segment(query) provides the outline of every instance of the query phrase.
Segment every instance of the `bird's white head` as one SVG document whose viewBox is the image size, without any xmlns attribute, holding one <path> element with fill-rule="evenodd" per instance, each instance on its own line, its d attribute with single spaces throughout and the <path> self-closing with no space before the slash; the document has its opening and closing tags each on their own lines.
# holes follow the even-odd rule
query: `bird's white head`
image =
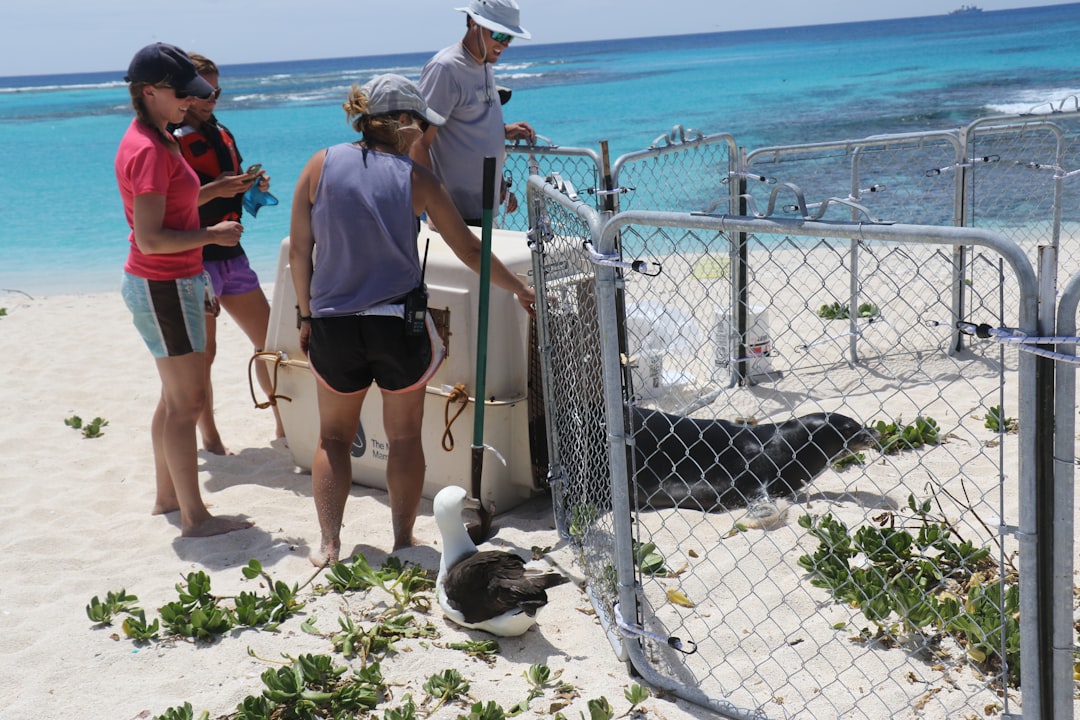
<svg viewBox="0 0 1080 720">
<path fill-rule="evenodd" d="M 448 569 L 463 557 L 476 552 L 476 546 L 469 537 L 462 515 L 466 504 L 467 493 L 463 488 L 450 484 L 439 491 L 433 500 L 433 513 L 443 541 L 443 548 L 441 562 L 442 570 Z"/>
</svg>

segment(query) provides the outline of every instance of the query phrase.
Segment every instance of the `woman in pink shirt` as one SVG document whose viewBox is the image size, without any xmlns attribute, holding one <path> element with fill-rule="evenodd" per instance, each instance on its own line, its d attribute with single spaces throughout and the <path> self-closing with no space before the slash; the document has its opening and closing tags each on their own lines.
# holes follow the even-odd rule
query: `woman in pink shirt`
<svg viewBox="0 0 1080 720">
<path fill-rule="evenodd" d="M 165 514 L 179 510 L 182 536 L 195 537 L 221 534 L 252 526 L 244 517 L 212 516 L 201 498 L 198 477 L 196 422 L 206 400 L 205 359 L 205 311 L 207 298 L 201 251 L 205 244 L 236 245 L 244 228 L 232 220 L 200 229 L 198 210 L 199 179 L 181 156 L 167 124 L 181 122 L 193 97 L 208 97 L 214 89 L 201 77 L 183 50 L 161 42 L 139 49 L 129 66 L 127 80 L 136 115 L 120 143 L 115 160 L 115 171 L 130 231 L 128 255 L 121 292 L 140 333 L 154 357 L 162 383 L 161 396 L 152 421 L 152 440 L 155 460 L 156 494 L 153 514 Z"/>
</svg>

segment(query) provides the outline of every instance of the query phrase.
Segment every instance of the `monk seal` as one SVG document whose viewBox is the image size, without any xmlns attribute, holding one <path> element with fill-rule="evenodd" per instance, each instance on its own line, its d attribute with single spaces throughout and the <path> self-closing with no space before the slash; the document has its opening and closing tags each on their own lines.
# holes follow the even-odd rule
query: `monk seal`
<svg viewBox="0 0 1080 720">
<path fill-rule="evenodd" d="M 856 420 L 838 413 L 813 413 L 775 424 L 746 425 L 722 420 L 701 420 L 633 406 L 631 410 L 637 503 L 639 507 L 657 509 L 671 507 L 709 512 L 745 506 L 770 498 L 790 496 L 806 486 L 837 457 L 876 445 L 877 433 Z"/>
</svg>

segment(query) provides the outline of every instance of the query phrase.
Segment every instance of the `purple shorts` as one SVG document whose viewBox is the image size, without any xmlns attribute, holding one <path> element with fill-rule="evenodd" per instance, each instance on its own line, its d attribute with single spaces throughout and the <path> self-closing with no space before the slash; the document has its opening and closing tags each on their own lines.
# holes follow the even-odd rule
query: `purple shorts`
<svg viewBox="0 0 1080 720">
<path fill-rule="evenodd" d="M 261 288 L 256 274 L 251 268 L 246 254 L 239 257 L 227 260 L 204 261 L 204 269 L 210 276 L 215 296 L 224 296 L 241 295 Z"/>
</svg>

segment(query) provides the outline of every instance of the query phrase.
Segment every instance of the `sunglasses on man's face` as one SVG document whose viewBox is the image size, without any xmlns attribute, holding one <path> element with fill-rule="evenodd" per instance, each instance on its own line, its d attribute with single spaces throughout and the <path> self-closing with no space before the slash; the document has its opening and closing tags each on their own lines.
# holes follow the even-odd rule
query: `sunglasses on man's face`
<svg viewBox="0 0 1080 720">
<path fill-rule="evenodd" d="M 513 41 L 513 36 L 507 33 L 499 32 L 492 32 L 491 36 L 494 42 L 505 45 L 509 45 Z"/>
</svg>

